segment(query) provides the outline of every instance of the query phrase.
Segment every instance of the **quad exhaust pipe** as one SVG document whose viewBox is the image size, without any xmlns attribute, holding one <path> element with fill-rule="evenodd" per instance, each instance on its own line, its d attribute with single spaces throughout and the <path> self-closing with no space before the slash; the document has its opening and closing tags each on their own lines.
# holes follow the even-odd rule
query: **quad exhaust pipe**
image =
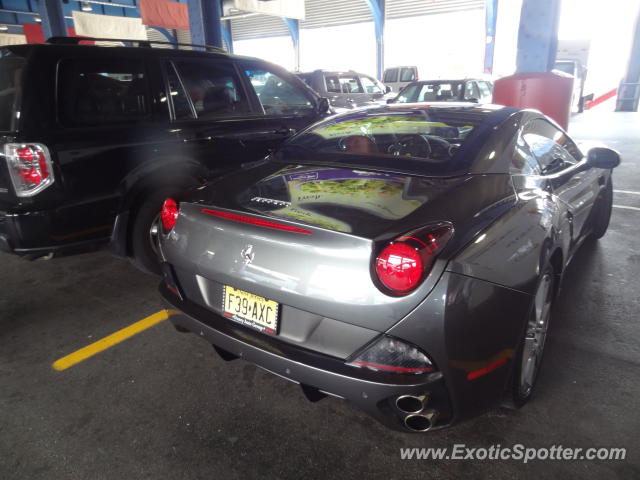
<svg viewBox="0 0 640 480">
<path fill-rule="evenodd" d="M 407 416 L 404 421 L 405 426 L 409 429 L 416 432 L 425 432 L 431 429 L 435 424 L 437 420 L 438 414 L 437 410 L 429 409 L 425 410 L 418 414 L 412 414 Z"/>
<path fill-rule="evenodd" d="M 398 397 L 395 402 L 396 408 L 405 415 L 404 422 L 405 427 L 414 432 L 425 432 L 431 429 L 436 423 L 438 416 L 438 411 L 434 409 L 427 409 L 427 404 L 430 398 L 428 394 L 421 395 L 403 395 Z"/>
</svg>

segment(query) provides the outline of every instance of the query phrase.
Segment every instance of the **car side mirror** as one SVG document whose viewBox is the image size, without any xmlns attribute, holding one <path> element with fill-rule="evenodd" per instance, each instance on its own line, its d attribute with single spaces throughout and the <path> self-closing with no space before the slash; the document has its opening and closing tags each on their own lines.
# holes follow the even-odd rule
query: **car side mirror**
<svg viewBox="0 0 640 480">
<path fill-rule="evenodd" d="M 389 98 L 391 99 L 387 99 L 386 102 L 387 104 L 391 104 L 395 103 L 395 98 Z"/>
<path fill-rule="evenodd" d="M 473 103 L 479 103 L 479 99 L 477 98 L 470 98 L 466 101 Z"/>
<path fill-rule="evenodd" d="M 328 98 L 324 97 L 320 97 L 320 98 L 317 104 L 317 111 L 319 114 L 323 114 L 330 113 L 330 104 Z"/>
<path fill-rule="evenodd" d="M 594 147 L 589 150 L 587 156 L 587 164 L 591 167 L 605 169 L 612 169 L 616 167 L 620 164 L 621 160 L 620 154 L 616 151 L 612 149 L 604 147 Z"/>
<path fill-rule="evenodd" d="M 385 88 L 385 93 L 390 93 L 392 90 L 390 86 L 386 85 Z"/>
</svg>

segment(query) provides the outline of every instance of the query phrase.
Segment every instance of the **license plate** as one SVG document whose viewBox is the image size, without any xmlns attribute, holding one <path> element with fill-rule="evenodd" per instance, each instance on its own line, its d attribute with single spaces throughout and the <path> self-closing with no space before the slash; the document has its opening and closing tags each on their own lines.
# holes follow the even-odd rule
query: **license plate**
<svg viewBox="0 0 640 480">
<path fill-rule="evenodd" d="M 276 334 L 278 325 L 278 319 L 279 303 L 254 294 L 240 290 L 230 286 L 224 286 L 223 305 L 223 315 L 233 321 L 269 334 Z"/>
</svg>

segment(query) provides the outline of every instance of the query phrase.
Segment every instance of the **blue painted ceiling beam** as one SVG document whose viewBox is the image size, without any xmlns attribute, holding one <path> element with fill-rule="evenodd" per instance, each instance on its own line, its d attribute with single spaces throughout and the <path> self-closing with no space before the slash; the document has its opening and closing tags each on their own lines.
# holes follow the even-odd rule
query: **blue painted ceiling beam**
<svg viewBox="0 0 640 480">
<path fill-rule="evenodd" d="M 523 0 L 518 37 L 517 65 L 516 72 L 545 72 L 551 70 L 555 62 L 557 50 L 557 40 L 560 0 Z"/>
<path fill-rule="evenodd" d="M 369 7 L 373 17 L 375 27 L 376 45 L 376 65 L 377 73 L 376 71 L 377 78 L 381 80 L 382 78 L 384 67 L 384 31 L 386 15 L 385 12 L 385 0 L 365 0 Z"/>
<path fill-rule="evenodd" d="M 281 18 L 287 26 L 289 30 L 293 45 L 294 49 L 294 70 L 299 72 L 300 64 L 300 53 L 299 36 L 300 28 L 298 19 L 286 18 Z"/>
<path fill-rule="evenodd" d="M 222 47 L 221 5 L 220 0 L 188 0 L 188 11 L 192 43 Z"/>
<path fill-rule="evenodd" d="M 493 68 L 495 44 L 496 28 L 498 12 L 498 6 L 499 0 L 485 0 L 485 46 L 484 67 L 483 72 L 486 74 L 492 74 Z"/>
<path fill-rule="evenodd" d="M 42 26 L 45 40 L 51 37 L 58 36 L 67 36 L 66 24 L 61 0 L 37 0 L 39 11 L 42 21 Z"/>
</svg>

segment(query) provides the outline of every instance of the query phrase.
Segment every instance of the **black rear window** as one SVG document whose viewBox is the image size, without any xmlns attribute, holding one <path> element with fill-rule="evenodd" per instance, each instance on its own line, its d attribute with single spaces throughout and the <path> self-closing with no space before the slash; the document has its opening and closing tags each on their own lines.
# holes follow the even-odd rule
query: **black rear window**
<svg viewBox="0 0 640 480">
<path fill-rule="evenodd" d="M 467 168 L 473 159 L 460 153 L 462 147 L 472 133 L 492 110 L 466 107 L 454 108 L 439 108 L 431 107 L 411 108 L 384 107 L 373 109 L 363 110 L 341 115 L 316 124 L 286 144 L 276 158 L 290 162 L 308 163 L 327 162 L 331 164 L 359 165 L 371 167 L 382 167 L 415 173 L 452 174 Z"/>
<path fill-rule="evenodd" d="M 17 56 L 7 49 L 0 49 L 0 131 L 10 131 L 15 130 L 15 122 L 19 108 L 19 97 L 22 73 L 26 63 L 25 58 Z"/>
<path fill-rule="evenodd" d="M 143 63 L 138 60 L 128 59 L 66 59 L 61 62 L 60 67 L 58 108 L 60 119 L 64 125 L 73 126 L 116 124 L 141 121 L 150 117 L 150 106 L 148 90 L 148 81 Z"/>
</svg>

